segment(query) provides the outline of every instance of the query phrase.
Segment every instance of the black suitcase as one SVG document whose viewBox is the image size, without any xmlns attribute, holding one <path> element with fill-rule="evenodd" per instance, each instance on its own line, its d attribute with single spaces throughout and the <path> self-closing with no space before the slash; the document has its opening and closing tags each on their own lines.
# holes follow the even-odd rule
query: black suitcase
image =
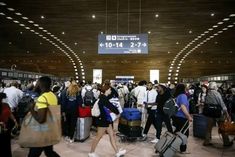
<svg viewBox="0 0 235 157">
<path fill-rule="evenodd" d="M 118 131 L 124 135 L 128 137 L 141 137 L 142 130 L 140 126 L 132 126 L 124 125 L 119 123 L 118 127 Z"/>
<path fill-rule="evenodd" d="M 207 130 L 207 119 L 204 115 L 200 114 L 197 114 L 193 115 L 193 136 L 196 137 L 201 138 L 205 138 Z"/>
</svg>

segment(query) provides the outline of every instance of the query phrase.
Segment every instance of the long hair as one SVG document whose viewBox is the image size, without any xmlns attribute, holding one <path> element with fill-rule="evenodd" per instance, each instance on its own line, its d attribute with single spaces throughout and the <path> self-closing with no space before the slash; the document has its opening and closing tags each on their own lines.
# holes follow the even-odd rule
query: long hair
<svg viewBox="0 0 235 157">
<path fill-rule="evenodd" d="M 183 84 L 178 84 L 176 87 L 174 95 L 174 97 L 176 97 L 181 94 L 185 94 L 186 92 L 185 93 L 186 86 Z"/>
<path fill-rule="evenodd" d="M 68 96 L 72 96 L 73 97 L 77 95 L 80 90 L 80 88 L 76 82 L 72 82 L 68 88 L 67 90 Z"/>
</svg>

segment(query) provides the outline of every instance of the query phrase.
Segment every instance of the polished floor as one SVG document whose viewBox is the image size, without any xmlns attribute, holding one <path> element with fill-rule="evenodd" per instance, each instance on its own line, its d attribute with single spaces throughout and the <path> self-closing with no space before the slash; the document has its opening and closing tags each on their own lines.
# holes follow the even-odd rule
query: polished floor
<svg viewBox="0 0 235 157">
<path fill-rule="evenodd" d="M 202 146 L 202 140 L 192 136 L 192 128 L 190 128 L 190 134 L 188 148 L 188 154 L 183 154 L 177 153 L 175 157 L 235 157 L 235 144 L 231 147 L 227 148 L 223 148 L 221 138 L 217 132 L 217 128 L 214 128 L 213 133 L 212 140 L 213 146 L 207 147 Z M 154 137 L 154 130 L 152 127 L 148 135 L 148 139 L 143 142 L 127 142 L 121 141 L 117 136 L 117 142 L 118 146 L 126 149 L 127 151 L 125 157 L 159 157 L 154 152 L 154 145 L 150 142 Z M 55 151 L 59 153 L 63 157 L 87 157 L 89 152 L 92 140 L 95 136 L 95 132 L 91 132 L 91 137 L 86 141 L 82 143 L 77 142 L 70 144 L 67 143 L 63 140 L 58 144 L 54 147 Z M 114 152 L 109 142 L 108 135 L 105 135 L 101 140 L 97 147 L 96 152 L 100 157 L 115 157 Z M 17 144 L 17 140 L 13 140 L 12 145 L 13 157 L 26 157 L 29 149 L 24 149 L 20 148 Z M 40 157 L 45 157 L 43 153 Z"/>
</svg>

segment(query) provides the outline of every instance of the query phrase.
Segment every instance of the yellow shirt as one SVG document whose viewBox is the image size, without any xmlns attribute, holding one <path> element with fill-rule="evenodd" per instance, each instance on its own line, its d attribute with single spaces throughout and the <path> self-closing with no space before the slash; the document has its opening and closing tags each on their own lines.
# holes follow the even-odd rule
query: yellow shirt
<svg viewBox="0 0 235 157">
<path fill-rule="evenodd" d="M 40 96 L 38 98 L 36 102 L 36 105 L 35 105 L 37 109 L 47 108 L 47 103 L 50 105 L 58 105 L 58 101 L 56 95 L 52 92 L 47 92 L 45 93 L 44 93 Z M 46 100 L 45 98 L 46 96 Z"/>
</svg>

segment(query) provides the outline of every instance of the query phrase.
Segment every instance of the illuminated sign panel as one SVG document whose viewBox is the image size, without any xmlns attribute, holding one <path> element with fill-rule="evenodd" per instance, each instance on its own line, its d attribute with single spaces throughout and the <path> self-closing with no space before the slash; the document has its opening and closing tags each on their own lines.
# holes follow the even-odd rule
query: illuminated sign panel
<svg viewBox="0 0 235 157">
<path fill-rule="evenodd" d="M 148 54 L 148 34 L 100 34 L 98 37 L 98 54 Z"/>
</svg>

